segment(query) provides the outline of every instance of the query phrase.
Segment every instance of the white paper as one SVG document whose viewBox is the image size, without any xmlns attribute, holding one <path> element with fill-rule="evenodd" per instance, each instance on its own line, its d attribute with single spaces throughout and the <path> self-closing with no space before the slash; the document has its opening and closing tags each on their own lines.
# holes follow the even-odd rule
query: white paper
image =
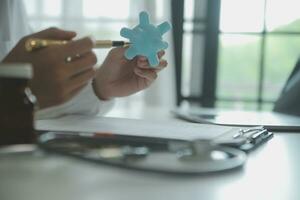
<svg viewBox="0 0 300 200">
<path fill-rule="evenodd" d="M 182 117 L 180 118 L 201 123 L 231 126 L 263 126 L 268 129 L 276 131 L 287 130 L 296 130 L 294 131 L 300 130 L 300 117 L 274 112 L 262 111 L 249 111 L 229 110 L 225 110 L 206 108 L 194 107 L 189 108 L 180 108 L 172 112 L 176 115 Z"/>
<path fill-rule="evenodd" d="M 237 128 L 222 126 L 202 124 L 189 123 L 185 122 L 169 121 L 140 120 L 134 119 L 117 118 L 101 117 L 93 117 L 78 115 L 70 115 L 58 119 L 40 120 L 36 121 L 35 125 L 37 130 L 62 131 L 91 132 L 102 132 L 123 135 L 138 136 L 153 137 L 175 139 L 191 140 L 198 139 L 212 139 L 229 132 Z"/>
</svg>

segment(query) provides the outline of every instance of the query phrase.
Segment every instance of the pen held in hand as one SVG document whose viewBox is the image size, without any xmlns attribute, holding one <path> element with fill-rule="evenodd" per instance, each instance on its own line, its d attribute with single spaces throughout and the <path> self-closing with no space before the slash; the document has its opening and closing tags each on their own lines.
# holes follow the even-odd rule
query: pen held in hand
<svg viewBox="0 0 300 200">
<path fill-rule="evenodd" d="M 68 43 L 70 41 L 64 40 L 51 40 L 47 39 L 29 38 L 25 43 L 25 50 L 29 52 L 42 48 L 44 48 L 48 46 L 59 45 L 63 45 Z M 130 45 L 130 42 L 122 41 L 103 40 L 96 40 L 94 49 L 95 48 L 102 48 L 121 47 L 125 47 Z"/>
</svg>

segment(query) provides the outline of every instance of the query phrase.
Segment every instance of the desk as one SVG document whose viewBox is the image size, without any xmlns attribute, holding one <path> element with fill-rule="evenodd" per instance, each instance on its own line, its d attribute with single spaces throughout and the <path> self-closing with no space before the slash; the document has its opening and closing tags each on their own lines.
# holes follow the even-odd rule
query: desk
<svg viewBox="0 0 300 200">
<path fill-rule="evenodd" d="M 270 199 L 275 200 L 295 200 L 300 199 L 300 158 L 299 154 L 300 150 L 300 134 L 292 133 L 275 133 L 275 137 L 266 144 L 251 153 L 245 166 L 242 168 L 220 173 L 192 177 L 163 175 L 145 173 L 91 164 L 76 160 L 48 155 L 38 155 L 34 157 L 25 157 L 17 159 L 13 158 L 0 159 L 0 200 L 42 200 L 51 200 L 55 199 L 74 200 L 97 200 L 101 199 L 112 200 L 139 200 L 170 199 L 175 200 L 180 199 L 221 200 L 225 199 L 262 200 Z"/>
</svg>

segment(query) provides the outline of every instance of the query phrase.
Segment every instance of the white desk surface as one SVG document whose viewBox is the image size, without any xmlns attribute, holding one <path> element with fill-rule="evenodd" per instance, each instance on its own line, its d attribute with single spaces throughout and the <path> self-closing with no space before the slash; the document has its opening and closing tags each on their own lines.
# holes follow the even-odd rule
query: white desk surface
<svg viewBox="0 0 300 200">
<path fill-rule="evenodd" d="M 268 199 L 277 200 L 295 200 L 300 199 L 300 192 L 299 188 L 300 184 L 300 134 L 294 133 L 275 133 L 275 137 L 271 140 L 250 154 L 247 162 L 244 167 L 233 170 L 220 173 L 197 176 L 176 176 L 145 173 L 110 167 L 87 163 L 81 161 L 51 156 L 42 156 L 4 157 L 0 158 L 0 200 L 51 200 L 55 199 L 72 200 L 97 200 L 101 199 L 112 200 L 139 200 L 170 199 L 175 200 L 180 199 L 189 200 L 187 199 L 219 200 L 223 199 L 264 200 Z"/>
</svg>

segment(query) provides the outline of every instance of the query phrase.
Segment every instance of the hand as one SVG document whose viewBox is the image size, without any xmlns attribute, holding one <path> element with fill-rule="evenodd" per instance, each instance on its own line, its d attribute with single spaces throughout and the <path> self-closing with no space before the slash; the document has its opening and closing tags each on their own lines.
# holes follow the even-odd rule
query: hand
<svg viewBox="0 0 300 200">
<path fill-rule="evenodd" d="M 27 36 L 20 40 L 16 46 L 7 56 L 3 61 L 7 63 L 14 62 L 31 63 L 33 66 L 34 76 L 30 83 L 30 87 L 33 93 L 37 98 L 40 108 L 43 108 L 63 103 L 69 100 L 77 93 L 92 79 L 93 79 L 96 73 L 93 67 L 98 60 L 92 50 L 94 43 L 90 38 L 85 38 L 78 40 L 69 42 L 68 44 L 62 45 L 51 46 L 31 52 L 25 52 L 25 41 L 29 38 L 54 39 L 55 40 L 70 40 L 75 37 L 76 33 L 74 32 L 60 30 L 56 28 L 50 28 L 32 35 Z M 70 56 L 76 58 L 70 62 L 66 62 L 66 58 Z M 76 57 L 76 55 L 80 55 L 80 57 Z"/>
<path fill-rule="evenodd" d="M 98 71 L 95 79 L 94 88 L 98 97 L 101 99 L 106 100 L 116 97 L 120 97 L 127 96 L 142 90 L 150 86 L 153 81 L 158 77 L 157 73 L 167 66 L 167 61 L 162 59 L 159 64 L 160 65 L 153 68 L 151 68 L 146 57 L 138 56 L 132 60 L 128 60 L 124 57 L 124 53 L 127 48 L 115 48 L 110 51 L 104 62 Z M 159 60 L 166 52 L 162 51 L 158 53 Z"/>
</svg>

